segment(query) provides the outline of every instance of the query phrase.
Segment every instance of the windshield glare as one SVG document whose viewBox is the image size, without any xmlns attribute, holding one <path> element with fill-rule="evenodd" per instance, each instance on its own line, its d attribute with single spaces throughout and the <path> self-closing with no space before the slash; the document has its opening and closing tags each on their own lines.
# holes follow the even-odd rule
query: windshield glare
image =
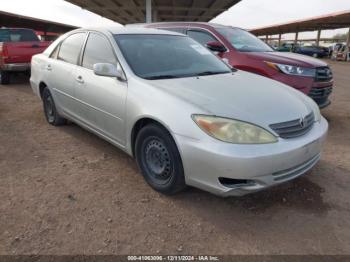
<svg viewBox="0 0 350 262">
<path fill-rule="evenodd" d="M 159 79 L 174 78 L 230 73 L 231 69 L 223 62 L 207 49 L 188 37 L 184 36 L 166 35 L 159 35 L 127 34 L 125 35 L 116 35 L 114 36 L 126 60 L 133 71 L 138 76 L 147 79 Z"/>
<path fill-rule="evenodd" d="M 244 30 L 237 28 L 216 28 L 216 30 L 226 38 L 231 44 L 235 49 L 241 52 L 270 52 L 274 51 L 271 47 L 261 40 L 252 34 Z"/>
</svg>

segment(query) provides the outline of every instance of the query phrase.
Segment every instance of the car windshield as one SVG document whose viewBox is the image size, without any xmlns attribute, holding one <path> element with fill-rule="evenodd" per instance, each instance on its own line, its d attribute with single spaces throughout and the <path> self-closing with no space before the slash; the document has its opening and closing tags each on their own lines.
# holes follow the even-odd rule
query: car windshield
<svg viewBox="0 0 350 262">
<path fill-rule="evenodd" d="M 136 75 L 142 78 L 152 80 L 199 76 L 219 74 L 230 73 L 231 69 L 227 65 L 208 50 L 190 38 L 185 36 L 167 35 L 130 34 L 129 34 L 117 35 L 114 36 L 126 60 L 133 71 Z"/>
<path fill-rule="evenodd" d="M 270 52 L 274 51 L 271 47 L 255 36 L 248 32 L 244 30 L 237 28 L 216 28 L 216 30 L 228 40 L 235 49 L 241 52 Z"/>
</svg>

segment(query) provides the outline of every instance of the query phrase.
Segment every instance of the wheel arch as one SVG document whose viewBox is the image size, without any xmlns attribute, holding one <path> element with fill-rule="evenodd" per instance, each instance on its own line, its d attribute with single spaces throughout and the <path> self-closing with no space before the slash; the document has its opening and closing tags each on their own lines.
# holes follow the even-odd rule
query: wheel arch
<svg viewBox="0 0 350 262">
<path fill-rule="evenodd" d="M 42 99 L 43 92 L 44 90 L 47 86 L 45 82 L 41 81 L 39 84 L 39 90 L 40 98 Z"/>
<path fill-rule="evenodd" d="M 175 139 L 172 135 L 172 133 L 169 127 L 163 122 L 159 120 L 149 116 L 144 116 L 140 118 L 133 124 L 132 130 L 131 128 L 130 139 L 131 153 L 134 158 L 135 154 L 135 144 L 137 136 L 141 129 L 146 126 L 150 124 L 154 124 L 158 125 L 163 128 L 171 135 L 177 145 L 177 143 Z"/>
</svg>

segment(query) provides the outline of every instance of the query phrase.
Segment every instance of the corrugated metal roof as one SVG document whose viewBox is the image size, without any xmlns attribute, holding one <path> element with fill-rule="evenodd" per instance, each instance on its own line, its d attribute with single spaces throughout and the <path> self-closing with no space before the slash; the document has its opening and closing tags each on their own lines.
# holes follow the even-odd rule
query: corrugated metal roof
<svg viewBox="0 0 350 262">
<path fill-rule="evenodd" d="M 286 23 L 269 26 L 250 30 L 253 33 L 258 36 L 263 35 L 269 35 L 289 33 L 311 31 L 322 29 L 323 30 L 330 29 L 334 29 L 350 27 L 350 10 L 346 10 L 348 11 L 344 11 L 305 19 L 293 21 Z"/>
<path fill-rule="evenodd" d="M 209 21 L 242 0 L 152 0 L 152 9 L 156 12 L 157 22 L 166 21 Z M 127 1 L 123 0 L 65 0 L 68 2 L 72 3 L 92 12 L 122 24 L 137 23 L 141 23 L 145 22 L 146 4 L 146 0 L 131 0 Z"/>
<path fill-rule="evenodd" d="M 78 27 L 70 25 L 65 24 L 36 18 L 20 15 L 2 11 L 0 11 L 0 27 L 4 27 L 27 28 L 31 28 L 37 31 L 49 32 L 58 33 L 64 33 L 71 30 L 72 30 Z"/>
</svg>

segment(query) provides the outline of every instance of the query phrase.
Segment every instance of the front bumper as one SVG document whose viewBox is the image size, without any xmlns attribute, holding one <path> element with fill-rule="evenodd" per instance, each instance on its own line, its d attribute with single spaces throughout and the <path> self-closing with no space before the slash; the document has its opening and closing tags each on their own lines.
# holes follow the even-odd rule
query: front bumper
<svg viewBox="0 0 350 262">
<path fill-rule="evenodd" d="M 293 179 L 303 174 L 313 167 L 318 161 L 320 157 L 322 145 L 325 139 L 328 128 L 328 123 L 323 117 L 320 123 L 315 123 L 313 128 L 306 134 L 300 137 L 291 139 L 279 139 L 278 143 L 259 145 L 236 145 L 222 142 L 212 139 L 205 142 L 178 135 L 174 135 L 179 147 L 185 172 L 185 178 L 187 184 L 221 196 L 236 196 L 243 195 L 261 190 Z M 221 177 L 228 181 L 231 179 L 240 183 L 231 184 L 223 183 Z"/>
<path fill-rule="evenodd" d="M 299 77 L 288 75 L 282 73 L 278 73 L 272 77 L 274 79 L 292 87 L 302 92 L 312 98 L 318 105 L 321 109 L 326 107 L 331 104 L 329 97 L 331 95 L 333 88 L 333 79 L 325 81 L 318 81 L 313 78 L 307 77 Z"/>
<path fill-rule="evenodd" d="M 332 86 L 325 86 L 327 87 L 319 88 L 312 88 L 309 93 L 308 95 L 318 104 L 319 108 L 324 108 L 331 104 L 331 101 L 329 100 L 329 96 L 332 92 L 333 88 Z"/>
<path fill-rule="evenodd" d="M 14 63 L 12 64 L 4 64 L 1 69 L 1 70 L 5 71 L 16 72 L 21 72 L 30 70 L 30 63 Z"/>
</svg>

